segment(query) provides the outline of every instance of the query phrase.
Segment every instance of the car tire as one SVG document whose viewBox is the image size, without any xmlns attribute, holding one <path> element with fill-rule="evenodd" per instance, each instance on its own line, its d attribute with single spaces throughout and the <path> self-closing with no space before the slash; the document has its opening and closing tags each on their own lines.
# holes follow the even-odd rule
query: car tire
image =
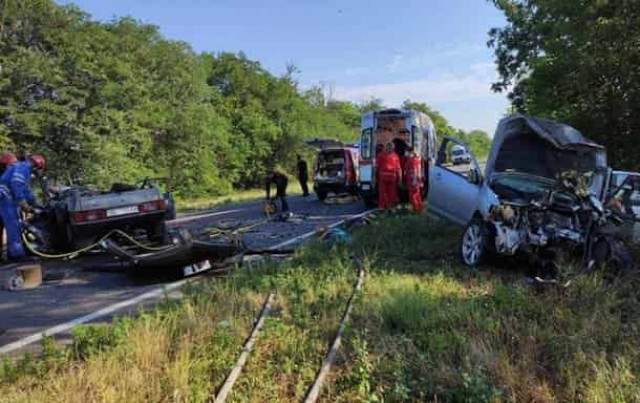
<svg viewBox="0 0 640 403">
<path fill-rule="evenodd" d="M 463 232 L 460 244 L 460 259 L 463 264 L 468 267 L 474 268 L 481 264 L 486 256 L 487 234 L 484 224 L 479 218 L 474 218 L 467 226 Z"/>
<path fill-rule="evenodd" d="M 70 251 L 77 251 L 85 248 L 89 246 L 95 242 L 95 237 L 81 237 L 76 234 L 69 222 L 66 226 L 66 241 L 69 246 Z"/>
<path fill-rule="evenodd" d="M 362 195 L 362 198 L 366 207 L 370 209 L 378 207 L 377 206 L 377 199 L 375 195 Z"/>
<path fill-rule="evenodd" d="M 328 195 L 328 191 L 324 189 L 317 189 L 316 192 L 317 196 L 320 201 L 324 201 L 327 197 Z"/>
<path fill-rule="evenodd" d="M 67 251 L 71 250 L 71 246 L 68 240 L 67 234 L 68 216 L 65 210 L 58 209 L 54 209 L 49 223 L 50 229 L 50 242 L 53 249 L 57 251 Z"/>
<path fill-rule="evenodd" d="M 150 241 L 159 243 L 164 244 L 167 242 L 168 235 L 167 234 L 166 224 L 163 220 L 158 222 L 154 223 L 149 227 L 148 232 L 148 237 Z"/>
<path fill-rule="evenodd" d="M 165 193 L 163 196 L 165 203 L 166 207 L 165 216 L 165 220 L 174 220 L 176 217 L 176 206 L 175 201 L 170 193 Z"/>
<path fill-rule="evenodd" d="M 165 215 L 165 219 L 169 221 L 172 220 L 176 219 L 176 207 L 174 203 L 172 201 L 168 206 Z"/>
</svg>

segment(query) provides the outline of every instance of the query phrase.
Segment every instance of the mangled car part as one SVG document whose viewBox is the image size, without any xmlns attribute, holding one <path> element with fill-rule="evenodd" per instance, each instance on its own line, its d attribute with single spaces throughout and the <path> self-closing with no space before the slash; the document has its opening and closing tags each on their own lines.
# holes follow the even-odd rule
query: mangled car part
<svg viewBox="0 0 640 403">
<path fill-rule="evenodd" d="M 103 241 L 102 247 L 107 251 L 128 264 L 129 269 L 146 270 L 163 270 L 180 268 L 182 276 L 189 276 L 210 269 L 212 261 L 221 261 L 236 254 L 243 249 L 242 245 L 229 241 L 222 242 L 194 239 L 187 230 L 181 229 L 173 238 L 172 246 L 164 250 L 150 253 L 137 254 L 123 248 L 110 240 Z"/>
<path fill-rule="evenodd" d="M 604 234 L 603 229 L 615 222 L 613 212 L 603 207 L 610 170 L 606 164 L 606 155 L 603 147 L 587 139 L 574 128 L 547 120 L 516 115 L 502 120 L 497 129 L 487 163 L 485 179 L 478 185 L 480 198 L 475 208 L 475 218 L 463 236 L 462 257 L 464 263 L 472 266 L 478 264 L 485 250 L 504 255 L 514 255 L 519 252 L 527 252 L 534 256 L 549 256 L 553 259 L 559 254 L 567 252 L 574 253 L 583 258 L 586 265 L 612 262 L 623 265 L 633 264 L 613 233 Z M 479 236 L 469 236 L 468 232 L 478 232 L 479 225 L 482 230 Z M 480 247 L 473 246 L 472 242 L 478 242 Z"/>
<path fill-rule="evenodd" d="M 567 187 L 565 182 L 558 180 L 551 188 L 539 195 L 531 195 L 532 199 L 527 203 L 523 201 L 516 201 L 498 196 L 501 204 L 490 207 L 489 224 L 493 225 L 496 251 L 503 254 L 513 255 L 521 246 L 525 249 L 529 250 L 563 242 L 567 242 L 578 245 L 584 243 L 588 237 L 591 221 L 600 219 L 602 209 L 599 201 L 591 196 L 580 192 L 574 187 Z M 587 178 L 591 174 L 581 175 L 575 173 L 576 177 Z M 572 172 L 563 172 L 559 176 L 565 177 Z M 556 189 L 561 183 L 563 188 Z M 585 179 L 578 179 L 583 184 Z"/>
</svg>

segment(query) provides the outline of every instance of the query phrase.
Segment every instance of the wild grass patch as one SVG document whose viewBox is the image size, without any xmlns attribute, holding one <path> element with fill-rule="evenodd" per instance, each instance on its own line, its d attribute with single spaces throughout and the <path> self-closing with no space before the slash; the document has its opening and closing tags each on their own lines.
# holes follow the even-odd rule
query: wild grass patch
<svg viewBox="0 0 640 403">
<path fill-rule="evenodd" d="M 640 342 L 638 296 L 638 282 L 633 279 L 604 280 L 604 272 L 580 277 L 567 289 L 548 287 L 542 290 L 503 278 L 502 273 L 491 269 L 472 271 L 458 265 L 455 260 L 416 260 L 407 266 L 405 255 L 444 253 L 457 245 L 455 229 L 440 230 L 441 223 L 423 217 L 412 219 L 424 223 L 415 227 L 421 235 L 417 240 L 407 233 L 405 223 L 394 224 L 395 218 L 378 224 L 384 233 L 359 235 L 355 238 L 364 241 L 379 240 L 368 281 L 355 313 L 353 327 L 355 340 L 365 337 L 371 368 L 369 394 L 354 394 L 354 390 L 344 390 L 344 384 L 361 370 L 357 364 L 363 342 L 352 344 L 345 354 L 344 366 L 340 368 L 334 382 L 333 400 L 423 401 L 427 400 L 450 401 L 640 401 Z M 428 244 L 428 239 L 434 239 L 433 245 Z"/>
<path fill-rule="evenodd" d="M 78 328 L 74 336 L 74 343 L 69 350 L 63 350 L 64 358 L 52 365 L 35 371 L 17 370 L 10 377 L 4 376 L 0 385 L 0 401 L 39 401 L 72 402 L 98 401 L 107 402 L 138 401 L 205 401 L 214 387 L 223 380 L 243 340 L 247 336 L 253 315 L 259 308 L 262 296 L 247 290 L 238 293 L 231 282 L 204 282 L 185 290 L 186 296 L 179 304 L 165 304 L 150 312 L 140 312 L 135 319 L 121 319 L 110 325 L 96 325 Z"/>
</svg>

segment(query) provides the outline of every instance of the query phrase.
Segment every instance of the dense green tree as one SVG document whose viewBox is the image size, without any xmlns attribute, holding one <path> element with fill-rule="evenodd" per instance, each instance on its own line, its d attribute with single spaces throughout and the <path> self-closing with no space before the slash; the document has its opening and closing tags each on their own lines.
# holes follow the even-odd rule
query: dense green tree
<svg viewBox="0 0 640 403">
<path fill-rule="evenodd" d="M 438 138 L 440 139 L 446 136 L 455 137 L 457 133 L 456 129 L 452 127 L 444 116 L 439 112 L 433 109 L 424 103 L 414 102 L 410 100 L 405 100 L 403 104 L 403 108 L 416 110 L 426 114 L 426 115 L 430 117 L 435 127 Z"/>
<path fill-rule="evenodd" d="M 274 75 L 241 53 L 196 53 L 185 43 L 165 39 L 156 27 L 128 18 L 115 19 L 107 23 L 96 22 L 76 7 L 56 5 L 52 0 L 0 0 L 0 149 L 44 153 L 48 158 L 50 175 L 62 183 L 82 183 L 105 187 L 116 181 L 134 182 L 149 176 L 166 177 L 174 191 L 181 197 L 228 193 L 235 187 L 251 187 L 261 184 L 266 171 L 276 166 L 293 173 L 295 167 L 295 154 L 302 153 L 310 160 L 314 151 L 302 146 L 305 138 L 328 137 L 350 142 L 357 141 L 362 113 L 385 108 L 379 98 L 360 104 L 326 98 L 322 88 L 300 89 L 296 80 L 297 69 L 290 65 L 281 76 Z M 410 104 L 432 116 L 440 133 L 456 133 L 441 115 L 422 104 Z"/>
<path fill-rule="evenodd" d="M 147 176 L 167 176 L 174 190 L 183 196 L 226 193 L 234 186 L 251 186 L 260 182 L 265 170 L 274 164 L 292 169 L 295 153 L 302 148 L 302 138 L 329 134 L 344 139 L 354 139 L 357 132 L 354 116 L 355 106 L 346 103 L 316 104 L 301 94 L 293 77 L 296 71 L 291 65 L 282 77 L 275 76 L 241 54 L 196 54 L 186 43 L 164 40 L 156 27 L 125 18 L 106 23 L 92 22 L 88 15 L 74 7 L 60 7 L 50 0 L 0 0 L 0 148 L 47 154 L 52 175 L 65 182 L 74 181 L 106 186 L 112 181 L 135 181 Z"/>
<path fill-rule="evenodd" d="M 481 130 L 473 130 L 464 136 L 464 140 L 468 145 L 470 150 L 474 154 L 477 159 L 482 160 L 486 159 L 491 147 L 492 140 L 487 133 Z"/>
<path fill-rule="evenodd" d="M 613 165 L 620 168 L 640 170 L 640 143 L 636 140 L 640 129 L 640 116 L 638 109 L 640 102 L 640 2 L 636 0 L 491 0 L 507 17 L 508 26 L 491 30 L 489 45 L 494 48 L 500 79 L 493 87 L 495 91 L 508 91 L 516 111 L 551 118 L 571 124 L 588 136 L 605 145 Z"/>
<path fill-rule="evenodd" d="M 351 142 L 356 139 L 356 122 L 348 104 L 334 101 L 327 104 L 321 91 L 317 88 L 309 90 L 301 95 L 297 84 L 290 73 L 277 77 L 264 70 L 258 62 L 249 60 L 242 54 L 221 53 L 217 55 L 210 55 L 211 60 L 208 81 L 212 88 L 221 94 L 227 106 L 224 113 L 231 123 L 231 137 L 237 156 L 238 179 L 235 183 L 244 186 L 255 186 L 261 183 L 266 170 L 278 166 L 293 171 L 295 162 L 294 155 L 301 151 L 303 138 L 324 137 L 332 137 Z"/>
<path fill-rule="evenodd" d="M 486 132 L 479 130 L 474 130 L 468 133 L 464 132 L 463 130 L 452 127 L 447 120 L 442 114 L 423 103 L 413 102 L 407 99 L 403 104 L 403 108 L 413 109 L 424 113 L 430 117 L 435 126 L 438 139 L 441 139 L 446 136 L 458 139 L 466 143 L 477 158 L 484 159 L 487 155 L 491 146 L 491 139 Z"/>
</svg>

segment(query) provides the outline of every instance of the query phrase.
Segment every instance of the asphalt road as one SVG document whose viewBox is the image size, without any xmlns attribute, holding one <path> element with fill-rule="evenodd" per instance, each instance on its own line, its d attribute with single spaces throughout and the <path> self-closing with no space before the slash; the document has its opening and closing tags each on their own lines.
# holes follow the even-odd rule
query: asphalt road
<svg viewBox="0 0 640 403">
<path fill-rule="evenodd" d="M 96 271 L 93 266 L 105 260 L 105 256 L 90 256 L 72 261 L 51 261 L 44 264 L 44 285 L 32 290 L 12 292 L 4 289 L 0 290 L 0 348 L 30 335 L 39 333 L 46 329 L 94 312 L 115 303 L 131 299 L 158 288 L 160 284 L 172 283 L 176 278 L 150 276 L 134 279 L 120 271 Z M 307 198 L 289 197 L 291 211 L 306 218 L 284 222 L 266 222 L 243 236 L 244 243 L 251 249 L 263 249 L 274 246 L 323 226 L 331 224 L 366 210 L 361 201 L 345 204 L 322 204 L 313 195 Z M 210 211 L 183 216 L 169 223 L 170 227 L 188 228 L 194 235 L 215 226 L 247 226 L 264 220 L 261 201 L 226 206 Z M 0 268 L 0 286 L 13 274 L 13 270 Z"/>
</svg>

